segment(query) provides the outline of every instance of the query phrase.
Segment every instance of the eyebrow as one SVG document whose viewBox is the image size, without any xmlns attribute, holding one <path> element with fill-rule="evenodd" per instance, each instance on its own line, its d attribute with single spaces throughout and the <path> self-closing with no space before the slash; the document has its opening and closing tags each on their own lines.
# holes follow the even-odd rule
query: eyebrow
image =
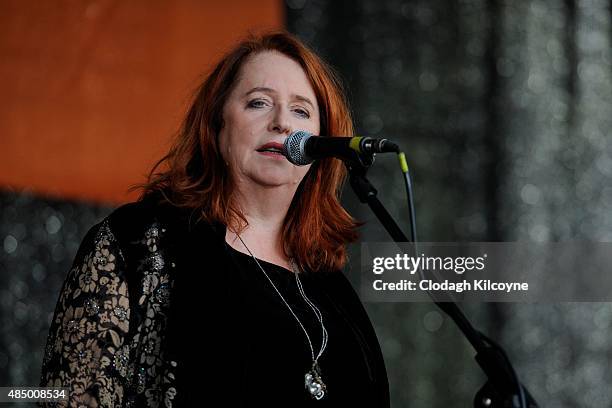
<svg viewBox="0 0 612 408">
<path fill-rule="evenodd" d="M 245 97 L 255 92 L 274 93 L 277 93 L 274 89 L 266 87 L 255 87 L 245 93 Z M 308 98 L 304 96 L 295 94 L 294 93 L 293 97 L 298 100 L 310 104 L 313 109 L 314 109 L 314 105 L 312 101 Z"/>
</svg>

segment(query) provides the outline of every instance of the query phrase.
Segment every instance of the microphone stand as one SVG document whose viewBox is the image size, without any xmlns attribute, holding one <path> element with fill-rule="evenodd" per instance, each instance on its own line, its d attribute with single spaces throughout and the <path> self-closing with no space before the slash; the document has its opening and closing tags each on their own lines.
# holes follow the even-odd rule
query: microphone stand
<svg viewBox="0 0 612 408">
<path fill-rule="evenodd" d="M 520 382 L 518 376 L 504 350 L 497 344 L 473 326 L 456 303 L 451 300 L 442 302 L 435 300 L 432 295 L 428 292 L 435 304 L 452 319 L 470 343 L 476 352 L 475 359 L 487 377 L 487 381 L 476 394 L 473 403 L 474 408 L 538 408 L 537 403 L 528 391 Z M 348 169 L 350 183 L 361 203 L 367 203 L 389 234 L 396 243 L 410 242 L 377 197 L 377 191 L 366 177 L 366 172 L 374 161 L 374 155 L 355 154 L 355 159 L 343 161 Z M 405 174 L 407 179 L 408 196 L 411 215 L 412 241 L 416 246 L 416 228 L 409 173 L 406 168 Z"/>
</svg>

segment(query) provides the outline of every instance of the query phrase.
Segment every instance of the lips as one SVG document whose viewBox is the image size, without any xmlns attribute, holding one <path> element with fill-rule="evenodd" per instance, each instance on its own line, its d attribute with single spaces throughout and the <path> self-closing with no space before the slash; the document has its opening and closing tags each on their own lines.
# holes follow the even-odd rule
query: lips
<svg viewBox="0 0 612 408">
<path fill-rule="evenodd" d="M 271 153 L 279 154 L 281 155 L 285 155 L 285 149 L 283 144 L 276 142 L 269 142 L 259 147 L 256 151 L 262 153 L 266 152 Z"/>
</svg>

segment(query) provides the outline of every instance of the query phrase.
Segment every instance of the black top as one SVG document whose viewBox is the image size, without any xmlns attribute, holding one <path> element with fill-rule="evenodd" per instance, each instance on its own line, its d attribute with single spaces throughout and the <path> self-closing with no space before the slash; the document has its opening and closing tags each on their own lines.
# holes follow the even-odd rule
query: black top
<svg viewBox="0 0 612 408">
<path fill-rule="evenodd" d="M 304 374 L 311 369 L 312 361 L 311 352 L 304 332 L 251 256 L 238 251 L 226 244 L 226 248 L 235 262 L 237 279 L 246 282 L 244 332 L 249 341 L 249 352 L 243 366 L 242 386 L 245 391 L 244 402 L 258 400 L 270 402 L 274 401 L 285 406 L 348 406 L 353 403 L 362 406 L 367 401 L 371 401 L 371 406 L 380 406 L 381 401 L 377 402 L 368 360 L 362 349 L 363 336 L 355 325 L 333 301 L 333 293 L 328 293 L 332 285 L 327 284 L 331 277 L 329 273 L 320 275 L 306 272 L 299 275 L 305 294 L 320 309 L 328 335 L 328 343 L 319 361 L 322 377 L 328 389 L 323 400 L 314 400 L 304 388 Z M 320 350 L 322 339 L 321 326 L 314 313 L 299 293 L 294 272 L 277 265 L 257 260 L 308 332 L 316 356 Z M 269 393 L 260 393 L 262 382 L 269 385 Z"/>
<path fill-rule="evenodd" d="M 311 398 L 304 387 L 304 376 L 312 364 L 311 353 L 303 331 L 250 255 L 234 250 L 225 241 L 225 225 L 194 222 L 194 215 L 149 197 L 144 200 L 122 206 L 90 230 L 84 239 L 64 283 L 52 321 L 43 363 L 41 386 L 65 386 L 71 389 L 71 403 L 89 406 L 156 407 L 182 407 L 205 406 L 212 401 L 226 407 L 277 406 L 389 406 L 388 382 L 379 344 L 368 317 L 354 290 L 341 271 L 306 271 L 299 274 L 306 294 L 321 311 L 329 335 L 327 348 L 319 360 L 323 380 L 327 386 L 326 396 L 318 401 Z M 321 347 L 321 328 L 312 311 L 299 295 L 294 274 L 285 268 L 263 261 L 259 261 L 309 333 L 316 355 Z"/>
</svg>

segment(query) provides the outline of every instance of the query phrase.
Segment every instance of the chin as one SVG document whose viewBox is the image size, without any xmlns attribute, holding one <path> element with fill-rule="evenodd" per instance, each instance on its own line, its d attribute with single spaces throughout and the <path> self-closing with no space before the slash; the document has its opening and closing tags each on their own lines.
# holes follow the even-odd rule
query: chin
<svg viewBox="0 0 612 408">
<path fill-rule="evenodd" d="M 269 169 L 266 171 L 259 171 L 254 174 L 250 177 L 252 181 L 260 185 L 272 187 L 280 186 L 285 184 L 289 184 L 292 179 L 290 176 L 288 169 Z"/>
<path fill-rule="evenodd" d="M 255 182 L 260 185 L 267 187 L 280 187 L 286 185 L 290 185 L 292 184 L 291 180 L 287 179 L 286 175 L 285 177 L 281 178 L 266 178 L 256 179 Z"/>
</svg>

